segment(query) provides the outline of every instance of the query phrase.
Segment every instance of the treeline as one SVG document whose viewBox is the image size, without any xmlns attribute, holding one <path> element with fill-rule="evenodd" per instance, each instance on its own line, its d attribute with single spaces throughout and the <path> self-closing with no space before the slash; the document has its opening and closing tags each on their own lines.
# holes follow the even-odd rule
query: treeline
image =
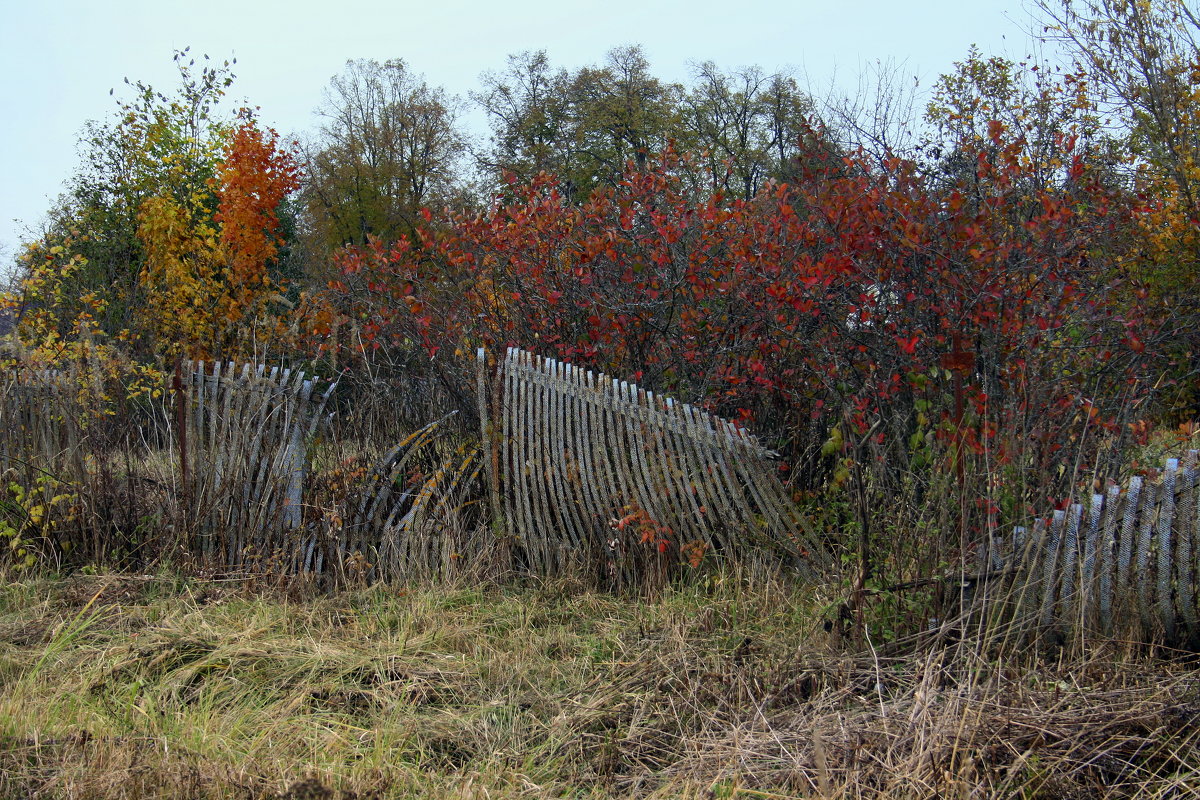
<svg viewBox="0 0 1200 800">
<path fill-rule="evenodd" d="M 1071 0 L 1041 6 L 1047 32 L 1075 59 L 1069 70 L 984 56 L 974 50 L 938 81 L 920 118 L 907 115 L 903 93 L 883 79 L 873 96 L 835 102 L 810 96 L 788 74 L 700 63 L 686 86 L 660 80 L 638 47 L 615 48 L 601 64 L 570 70 L 554 66 L 543 51 L 514 55 L 471 95 L 492 127 L 488 142 L 472 146 L 461 124 L 465 102 L 430 84 L 403 61 L 351 61 L 328 85 L 319 128 L 299 143 L 283 142 L 247 109 L 221 114 L 217 104 L 234 79 L 229 67 L 178 55 L 181 83 L 172 95 L 137 82 L 112 119 L 89 126 L 80 167 L 45 231 L 21 256 L 21 280 L 6 299 L 18 321 L 14 357 L 24 362 L 88 361 L 111 373 L 152 375 L 174 357 L 301 360 L 369 376 L 373 386 L 415 375 L 452 389 L 465 381 L 454 355 L 515 345 L 619 374 L 751 422 L 783 453 L 798 493 L 847 484 L 863 464 L 877 464 L 879 485 L 901 485 L 912 474 L 962 476 L 965 458 L 1035 476 L 1014 498 L 983 482 L 972 501 L 983 518 L 1023 513 L 1027 499 L 1055 493 L 1158 424 L 1196 414 L 1195 370 L 1200 128 L 1200 21 L 1181 0 Z"/>
</svg>

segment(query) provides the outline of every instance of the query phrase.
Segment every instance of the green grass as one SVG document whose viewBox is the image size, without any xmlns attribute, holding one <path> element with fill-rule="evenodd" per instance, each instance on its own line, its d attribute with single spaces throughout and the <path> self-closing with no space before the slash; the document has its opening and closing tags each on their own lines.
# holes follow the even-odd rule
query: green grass
<svg viewBox="0 0 1200 800">
<path fill-rule="evenodd" d="M 881 654 L 848 654 L 823 629 L 824 598 L 783 582 L 726 577 L 640 599 L 589 592 L 567 581 L 535 587 L 375 587 L 328 596 L 289 597 L 286 590 L 164 576 L 77 575 L 60 579 L 9 577 L 0 587 L 0 796 L 70 798 L 728 797 L 1180 797 L 1200 790 L 1200 673 L 1179 660 L 1159 660 L 1109 644 L 1050 661 L 953 640 Z"/>
</svg>

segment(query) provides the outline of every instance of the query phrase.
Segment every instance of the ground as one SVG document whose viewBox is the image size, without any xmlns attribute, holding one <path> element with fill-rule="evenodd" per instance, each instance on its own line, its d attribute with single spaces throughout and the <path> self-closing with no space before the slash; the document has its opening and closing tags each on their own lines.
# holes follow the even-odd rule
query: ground
<svg viewBox="0 0 1200 800">
<path fill-rule="evenodd" d="M 1200 795 L 1200 673 L 1187 657 L 1110 641 L 1049 650 L 959 628 L 900 642 L 845 643 L 826 630 L 837 598 L 793 582 L 725 573 L 637 596 L 596 593 L 566 580 L 529 586 L 377 586 L 326 594 L 259 581 L 81 574 L 34 578 L 9 574 L 0 589 L 0 797 L 117 798 L 681 797 L 1183 797 Z"/>
</svg>

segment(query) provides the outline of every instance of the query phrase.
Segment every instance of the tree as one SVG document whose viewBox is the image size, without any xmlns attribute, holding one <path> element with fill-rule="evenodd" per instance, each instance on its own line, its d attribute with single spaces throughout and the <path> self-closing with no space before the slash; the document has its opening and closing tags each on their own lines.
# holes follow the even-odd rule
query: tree
<svg viewBox="0 0 1200 800">
<path fill-rule="evenodd" d="M 1090 85 L 1083 74 L 1063 73 L 1044 64 L 1018 63 L 1002 57 L 985 58 L 972 46 L 967 58 L 936 81 L 924 116 L 934 133 L 924 146 L 947 185 L 981 202 L 992 184 L 980 171 L 979 153 L 992 147 L 1011 150 L 1020 167 L 1008 174 L 1024 183 L 1020 189 L 1032 204 L 1046 188 L 1065 185 L 1073 162 L 1063 154 L 1086 157 L 1092 178 L 1106 180 L 1116 189 L 1119 145 L 1108 136 L 1096 111 Z"/>
<path fill-rule="evenodd" d="M 573 77 L 570 93 L 574 110 L 575 136 L 583 162 L 580 176 L 565 176 L 573 181 L 575 190 L 583 196 L 597 186 L 614 184 L 630 162 L 643 169 L 657 155 L 663 153 L 681 129 L 678 111 L 682 88 L 675 84 L 664 84 L 650 74 L 649 63 L 640 47 L 631 46 L 611 49 L 602 67 L 585 67 Z"/>
<path fill-rule="evenodd" d="M 214 66 L 206 55 L 198 66 L 187 50 L 174 54 L 181 81 L 175 94 L 167 95 L 140 81 L 132 83 L 134 98 L 120 101 L 113 119 L 87 124 L 83 142 L 83 160 L 57 207 L 50 212 L 46 230 L 39 240 L 28 243 L 22 257 L 20 290 L 8 300 L 17 308 L 22 330 L 36 342 L 75 337 L 83 327 L 96 336 L 128 341 L 133 354 L 144 355 L 154 350 L 154 342 L 135 327 L 135 317 L 147 303 L 141 277 L 147 258 L 139 233 L 143 208 L 156 197 L 179 206 L 195 205 L 197 212 L 210 215 L 216 211 L 208 186 L 214 178 L 228 126 L 214 116 L 215 108 L 234 79 L 229 62 Z"/>
<path fill-rule="evenodd" d="M 521 184 L 530 181 L 539 173 L 568 175 L 574 171 L 577 153 L 571 133 L 572 108 L 568 92 L 570 77 L 564 69 L 552 69 L 545 50 L 509 55 L 507 69 L 500 73 L 488 72 L 481 76 L 483 90 L 471 94 L 471 99 L 487 113 L 493 133 L 491 149 L 479 155 L 479 166 L 497 177 L 511 173 Z"/>
<path fill-rule="evenodd" d="M 1170 403 L 1179 417 L 1191 420 L 1200 409 L 1200 395 L 1195 356 L 1200 349 L 1198 317 L 1193 299 L 1200 280 L 1200 19 L 1186 0 L 1040 0 L 1039 5 L 1047 20 L 1046 35 L 1064 45 L 1101 91 L 1101 106 L 1111 113 L 1125 137 L 1127 171 L 1139 200 L 1138 227 L 1129 262 L 1132 288 L 1153 297 L 1162 328 L 1174 331 L 1162 348 L 1173 355 L 1174 365 L 1163 375 L 1163 383 L 1174 388 Z"/>
<path fill-rule="evenodd" d="M 298 185 L 298 167 L 293 152 L 281 148 L 274 130 L 262 131 L 248 115 L 229 135 L 208 192 L 197 193 L 182 204 L 171 197 L 155 196 L 146 201 L 140 210 L 138 235 L 146 251 L 146 263 L 139 280 L 149 299 L 140 316 L 142 330 L 152 333 L 163 351 L 195 357 L 230 357 L 245 352 L 253 340 L 268 343 L 277 330 L 266 305 L 281 289 L 281 282 L 270 275 L 281 241 L 277 209 Z M 208 212 L 215 199 L 216 212 Z"/>
<path fill-rule="evenodd" d="M 728 196 L 749 199 L 755 196 L 766 179 L 784 180 L 793 175 L 793 162 L 811 128 L 815 115 L 811 100 L 799 90 L 794 78 L 780 73 L 768 74 L 756 66 L 724 73 L 713 62 L 705 62 L 695 68 L 696 85 L 684 97 L 685 118 L 693 133 L 681 146 L 698 151 L 712 190 L 722 192 Z"/>
<path fill-rule="evenodd" d="M 498 187 L 507 173 L 520 181 L 528 181 L 542 171 L 559 177 L 561 189 L 569 199 L 583 201 L 596 186 L 614 186 L 630 162 L 644 168 L 673 141 L 685 135 L 681 112 L 682 87 L 661 82 L 650 73 L 650 64 L 639 46 L 610 49 L 603 66 L 587 66 L 573 73 L 552 69 L 543 51 L 510 56 L 508 69 L 500 75 L 484 74 L 485 91 L 472 96 L 488 115 L 493 132 L 492 148 L 480 161 Z"/>
<path fill-rule="evenodd" d="M 1102 100 L 1127 129 L 1129 153 L 1139 186 L 1152 203 L 1145 225 L 1158 291 L 1165 296 L 1194 288 L 1200 272 L 1200 41 L 1200 19 L 1184 0 L 1040 0 L 1039 6 L 1047 18 L 1046 35 L 1065 45 L 1104 93 Z"/>
<path fill-rule="evenodd" d="M 69 358 L 77 348 L 120 347 L 125 356 L 148 361 L 153 355 L 241 358 L 252 340 L 261 344 L 280 326 L 266 306 L 281 288 L 275 261 L 281 241 L 277 210 L 296 185 L 298 170 L 293 152 L 282 146 L 274 132 L 260 129 L 246 108 L 230 121 L 217 118 L 213 109 L 233 79 L 228 64 L 216 67 L 203 63 L 198 71 L 185 52 L 175 54 L 182 82 L 177 94 L 169 97 L 138 81 L 134 100 L 122 102 L 113 122 L 89 124 L 85 160 L 43 238 L 27 247 L 19 289 L 5 299 L 20 312 L 18 331 L 25 342 L 51 361 Z"/>
<path fill-rule="evenodd" d="M 421 207 L 447 199 L 458 179 L 458 162 L 465 149 L 465 140 L 457 127 L 458 104 L 439 88 L 429 86 L 420 76 L 414 75 L 403 60 L 395 59 L 381 63 L 371 60 L 348 61 L 342 73 L 331 78 L 319 115 L 325 120 L 315 141 L 305 148 L 307 175 L 304 186 L 305 223 L 317 257 L 344 244 L 365 244 L 371 236 L 391 242 L 414 231 Z"/>
<path fill-rule="evenodd" d="M 860 74 L 856 89 L 852 93 L 832 85 L 820 99 L 819 116 L 826 124 L 830 138 L 844 151 L 860 150 L 870 156 L 876 168 L 883 169 L 888 161 L 896 156 L 915 158 L 918 146 L 915 128 L 921 119 L 916 109 L 918 82 L 915 76 L 910 82 L 896 61 L 881 60 L 866 65 Z"/>
<path fill-rule="evenodd" d="M 1128 366 L 1147 352 L 1141 320 L 1110 298 L 1115 253 L 1103 250 L 1125 210 L 1063 140 L 1059 156 L 1070 168 L 1069 180 L 1028 195 L 1021 154 L 996 127 L 973 155 L 988 186 L 986 202 L 970 203 L 967 184 L 951 190 L 910 163 L 894 159 L 887 172 L 874 172 L 865 163 L 839 167 L 795 185 L 770 185 L 748 202 L 695 197 L 669 155 L 644 170 L 633 163 L 615 189 L 598 189 L 584 204 L 570 202 L 547 175 L 499 200 L 488 212 L 439 219 L 438 230 L 387 248 L 379 243 L 345 252 L 334 293 L 368 349 L 405 349 L 421 343 L 430 353 L 516 344 L 644 382 L 727 414 L 751 417 L 794 451 L 848 415 L 862 436 L 878 418 L 897 466 L 907 462 L 910 436 L 958 431 L 943 358 L 966 346 L 977 359 L 963 396 L 980 410 L 961 441 L 1002 458 L 1060 458 L 1082 397 L 1106 415 L 1116 413 L 1125 396 Z"/>
</svg>

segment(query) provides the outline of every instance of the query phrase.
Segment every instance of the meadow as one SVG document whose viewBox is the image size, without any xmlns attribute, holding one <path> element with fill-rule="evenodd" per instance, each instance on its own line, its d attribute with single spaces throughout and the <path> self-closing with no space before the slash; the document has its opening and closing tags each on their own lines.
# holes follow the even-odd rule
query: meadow
<svg viewBox="0 0 1200 800">
<path fill-rule="evenodd" d="M 567 578 L 521 586 L 478 583 L 360 587 L 318 594 L 301 586 L 171 575 L 6 576 L 0 596 L 0 794 L 34 798 L 403 798 L 648 797 L 669 798 L 1188 797 L 1200 787 L 1200 678 L 1192 656 L 1114 640 L 1029 647 L 961 621 L 855 651 L 830 623 L 833 598 L 765 571 L 734 571 L 636 596 L 597 592 Z"/>
</svg>

